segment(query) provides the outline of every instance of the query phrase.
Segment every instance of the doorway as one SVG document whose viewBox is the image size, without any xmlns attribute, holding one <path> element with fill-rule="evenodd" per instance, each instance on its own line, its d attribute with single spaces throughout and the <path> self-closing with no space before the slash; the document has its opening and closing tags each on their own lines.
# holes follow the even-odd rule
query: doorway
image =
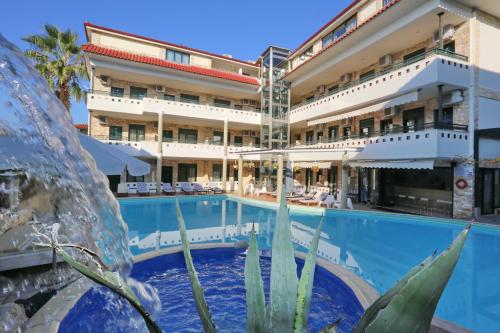
<svg viewBox="0 0 500 333">
<path fill-rule="evenodd" d="M 163 183 L 167 183 L 172 184 L 173 167 L 171 166 L 162 166 L 162 173 L 161 180 Z"/>
<path fill-rule="evenodd" d="M 500 169 L 491 169 L 481 168 L 481 185 L 482 189 L 481 194 L 481 210 L 482 214 L 493 214 L 495 209 L 500 207 Z"/>
<path fill-rule="evenodd" d="M 188 164 L 180 163 L 178 166 L 178 181 L 181 182 L 194 182 L 196 181 L 197 169 L 197 165 L 195 164 Z"/>
</svg>

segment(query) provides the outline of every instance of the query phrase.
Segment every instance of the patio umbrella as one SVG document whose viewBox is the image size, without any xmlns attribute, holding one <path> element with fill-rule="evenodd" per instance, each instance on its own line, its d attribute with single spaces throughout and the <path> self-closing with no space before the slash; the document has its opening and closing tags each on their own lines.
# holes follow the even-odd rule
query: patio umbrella
<svg viewBox="0 0 500 333">
<path fill-rule="evenodd" d="M 131 176 L 140 176 L 148 174 L 151 172 L 151 166 L 147 163 L 140 160 L 126 153 L 112 145 L 106 144 L 84 134 L 79 134 L 79 139 L 82 146 L 93 157 L 96 162 L 97 168 L 107 176 L 114 175 L 121 175 L 126 168 Z"/>
</svg>

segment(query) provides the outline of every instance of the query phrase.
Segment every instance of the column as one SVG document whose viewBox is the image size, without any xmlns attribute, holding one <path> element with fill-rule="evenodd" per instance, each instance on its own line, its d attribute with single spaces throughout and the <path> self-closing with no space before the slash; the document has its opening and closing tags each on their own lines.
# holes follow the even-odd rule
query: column
<svg viewBox="0 0 500 333">
<path fill-rule="evenodd" d="M 347 153 L 344 153 L 342 161 L 342 177 L 341 198 L 341 208 L 343 209 L 347 209 L 348 186 L 349 168 L 348 158 Z"/>
<path fill-rule="evenodd" d="M 156 181 L 156 190 L 157 194 L 161 194 L 162 192 L 161 184 L 162 176 L 162 147 L 163 125 L 163 111 L 158 112 L 158 121 L 157 148 L 157 160 Z"/>
<path fill-rule="evenodd" d="M 280 202 L 283 189 L 283 170 L 284 166 L 283 159 L 283 155 L 281 154 L 279 155 L 278 156 L 278 162 L 277 181 L 277 202 Z"/>
<path fill-rule="evenodd" d="M 238 162 L 238 195 L 241 196 L 243 195 L 243 156 L 241 155 L 239 155 Z"/>
<path fill-rule="evenodd" d="M 436 15 L 438 15 L 439 25 L 438 29 L 439 33 L 439 48 L 442 49 L 444 48 L 443 34 L 442 23 L 442 17 L 444 14 L 444 12 L 440 12 Z"/>
<path fill-rule="evenodd" d="M 222 187 L 223 191 L 226 191 L 227 185 L 227 157 L 228 137 L 228 121 L 226 118 L 224 121 L 224 126 L 223 143 L 224 147 L 223 152 L 223 156 L 222 177 Z"/>
</svg>

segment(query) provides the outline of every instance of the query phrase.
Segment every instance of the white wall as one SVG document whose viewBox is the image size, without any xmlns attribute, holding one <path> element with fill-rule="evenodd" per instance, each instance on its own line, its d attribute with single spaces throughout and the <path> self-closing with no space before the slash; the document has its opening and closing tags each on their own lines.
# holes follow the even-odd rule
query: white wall
<svg viewBox="0 0 500 333">
<path fill-rule="evenodd" d="M 479 77 L 480 85 L 486 88 L 500 91 L 500 48 L 499 44 L 500 38 L 500 29 L 492 25 L 482 22 L 478 22 L 480 31 L 479 54 L 479 62 L 480 72 Z"/>
<path fill-rule="evenodd" d="M 479 141 L 479 158 L 482 159 L 493 159 L 500 158 L 500 140 L 491 139 L 487 138 L 481 138 Z"/>
<path fill-rule="evenodd" d="M 478 129 L 483 129 L 500 128 L 500 101 L 498 100 L 488 98 L 484 97 L 479 98 L 478 123 Z"/>
</svg>

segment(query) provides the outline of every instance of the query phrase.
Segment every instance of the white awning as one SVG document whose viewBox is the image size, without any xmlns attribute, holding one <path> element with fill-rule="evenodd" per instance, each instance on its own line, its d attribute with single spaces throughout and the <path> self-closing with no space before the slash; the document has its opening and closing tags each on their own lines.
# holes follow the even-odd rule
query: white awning
<svg viewBox="0 0 500 333">
<path fill-rule="evenodd" d="M 309 168 L 316 167 L 316 166 L 320 169 L 327 169 L 331 167 L 331 162 L 294 162 L 293 165 L 294 167 L 298 167 L 306 169 Z"/>
<path fill-rule="evenodd" d="M 362 115 L 383 110 L 389 108 L 413 102 L 418 101 L 419 97 L 418 91 L 410 93 L 379 103 L 349 112 L 336 115 L 324 118 L 308 121 L 307 125 L 311 126 L 328 122 L 331 122 Z"/>
<path fill-rule="evenodd" d="M 393 161 L 365 161 L 349 162 L 350 167 L 373 168 L 401 169 L 434 169 L 434 160 L 415 160 L 411 161 L 407 160 L 395 160 Z"/>
<path fill-rule="evenodd" d="M 140 176 L 148 174 L 151 172 L 151 167 L 149 164 L 129 155 L 118 149 L 113 145 L 106 144 L 84 134 L 79 134 L 79 139 L 82 146 L 94 159 L 98 169 L 106 175 L 121 175 L 126 168 L 131 176 Z"/>
</svg>

